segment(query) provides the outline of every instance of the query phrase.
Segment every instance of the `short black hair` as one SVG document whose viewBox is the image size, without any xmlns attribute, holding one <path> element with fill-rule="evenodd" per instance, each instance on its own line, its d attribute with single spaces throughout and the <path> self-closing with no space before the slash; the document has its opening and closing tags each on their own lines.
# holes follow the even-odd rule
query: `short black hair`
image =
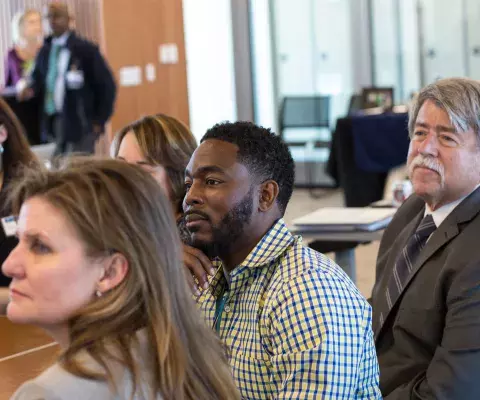
<svg viewBox="0 0 480 400">
<path fill-rule="evenodd" d="M 279 193 L 277 199 L 280 210 L 283 216 L 293 191 L 295 173 L 295 165 L 290 151 L 286 143 L 277 135 L 269 129 L 254 124 L 250 122 L 239 121 L 234 123 L 226 122 L 217 124 L 207 131 L 201 140 L 201 143 L 210 139 L 215 139 L 231 143 L 237 145 L 239 149 L 238 154 L 238 161 L 245 165 L 249 170 L 258 180 L 263 181 L 270 179 L 275 181 L 279 187 Z"/>
</svg>

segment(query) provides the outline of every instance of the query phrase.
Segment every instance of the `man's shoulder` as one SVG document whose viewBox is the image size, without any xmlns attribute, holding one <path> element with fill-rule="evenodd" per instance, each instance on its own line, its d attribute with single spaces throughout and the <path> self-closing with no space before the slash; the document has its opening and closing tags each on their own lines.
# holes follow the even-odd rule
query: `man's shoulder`
<svg viewBox="0 0 480 400">
<path fill-rule="evenodd" d="M 97 44 L 82 36 L 74 32 L 72 32 L 70 37 L 69 40 L 69 46 L 73 48 L 77 51 L 91 52 L 95 51 L 99 51 L 98 45 Z"/>
<path fill-rule="evenodd" d="M 318 292 L 325 291 L 332 292 L 334 296 L 341 293 L 348 294 L 349 297 L 365 300 L 356 287 L 344 271 L 332 260 L 323 254 L 316 251 L 304 245 L 298 237 L 283 255 L 276 271 L 274 279 L 278 281 L 284 289 L 300 284 L 310 288 L 314 288 Z"/>
</svg>

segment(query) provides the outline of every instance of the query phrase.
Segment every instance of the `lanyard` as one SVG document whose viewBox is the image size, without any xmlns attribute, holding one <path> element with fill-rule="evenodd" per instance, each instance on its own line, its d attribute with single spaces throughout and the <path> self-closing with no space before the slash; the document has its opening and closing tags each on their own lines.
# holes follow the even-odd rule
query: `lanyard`
<svg viewBox="0 0 480 400">
<path fill-rule="evenodd" d="M 228 297 L 228 291 L 224 291 L 223 295 L 219 296 L 216 300 L 216 305 L 214 317 L 214 327 L 218 334 L 220 331 L 220 326 L 222 314 Z"/>
</svg>

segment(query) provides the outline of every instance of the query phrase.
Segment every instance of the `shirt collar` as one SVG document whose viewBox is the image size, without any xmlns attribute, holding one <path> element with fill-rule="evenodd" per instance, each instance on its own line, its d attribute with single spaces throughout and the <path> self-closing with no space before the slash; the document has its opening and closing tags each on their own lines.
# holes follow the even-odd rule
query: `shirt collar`
<svg viewBox="0 0 480 400">
<path fill-rule="evenodd" d="M 447 204 L 441 207 L 434 211 L 431 210 L 427 203 L 426 206 L 424 216 L 431 214 L 437 228 L 441 225 L 441 224 L 456 207 L 467 197 L 477 189 L 480 185 L 479 184 L 468 194 L 453 202 Z"/>
<path fill-rule="evenodd" d="M 52 40 L 52 45 L 61 46 L 65 46 L 67 41 L 69 37 L 71 32 L 69 31 L 67 31 L 59 37 L 53 37 Z"/>
<path fill-rule="evenodd" d="M 266 265 L 277 259 L 291 244 L 294 240 L 294 237 L 285 224 L 284 219 L 279 219 L 270 229 L 240 265 L 245 267 L 254 268 Z"/>
</svg>

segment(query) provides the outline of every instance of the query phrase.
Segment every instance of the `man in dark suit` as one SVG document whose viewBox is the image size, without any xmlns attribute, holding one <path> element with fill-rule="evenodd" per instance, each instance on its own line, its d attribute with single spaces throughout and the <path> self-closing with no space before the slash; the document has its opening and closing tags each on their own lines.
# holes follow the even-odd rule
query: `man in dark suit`
<svg viewBox="0 0 480 400">
<path fill-rule="evenodd" d="M 71 152 L 93 153 L 96 139 L 103 133 L 105 124 L 110 117 L 113 111 L 116 89 L 114 79 L 110 70 L 96 45 L 78 36 L 69 29 L 70 17 L 67 5 L 55 1 L 48 6 L 48 17 L 52 33 L 46 40 L 37 57 L 33 72 L 31 85 L 19 95 L 20 99 L 38 95 L 43 101 L 43 126 L 48 138 L 52 138 L 56 143 L 55 155 Z"/>
<path fill-rule="evenodd" d="M 415 193 L 400 207 L 382 238 L 377 262 L 376 281 L 373 292 L 373 325 L 380 368 L 380 386 L 385 399 L 442 399 L 455 400 L 480 399 L 480 239 L 480 82 L 469 79 L 456 78 L 440 80 L 422 89 L 410 110 L 409 131 L 411 140 L 407 163 Z"/>
</svg>

